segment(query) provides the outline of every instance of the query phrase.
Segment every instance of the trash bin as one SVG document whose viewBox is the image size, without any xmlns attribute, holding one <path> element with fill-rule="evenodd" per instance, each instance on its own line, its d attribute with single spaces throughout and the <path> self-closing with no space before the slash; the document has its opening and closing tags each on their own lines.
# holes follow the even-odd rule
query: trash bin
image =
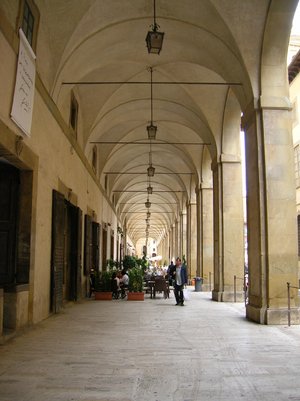
<svg viewBox="0 0 300 401">
<path fill-rule="evenodd" d="M 199 292 L 202 291 L 202 283 L 203 281 L 201 277 L 196 277 L 194 278 L 195 284 L 195 292 Z"/>
</svg>

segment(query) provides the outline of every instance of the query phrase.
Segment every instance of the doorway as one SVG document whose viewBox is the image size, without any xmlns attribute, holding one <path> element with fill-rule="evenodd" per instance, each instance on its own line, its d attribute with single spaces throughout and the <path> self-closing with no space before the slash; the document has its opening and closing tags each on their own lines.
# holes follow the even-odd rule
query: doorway
<svg viewBox="0 0 300 401">
<path fill-rule="evenodd" d="M 15 283 L 16 279 L 17 238 L 17 234 L 19 198 L 20 173 L 18 169 L 7 163 L 1 162 L 0 165 L 0 191 L 1 195 L 0 200 L 0 252 L 1 256 L 0 261 L 0 286 L 8 286 Z"/>
<path fill-rule="evenodd" d="M 62 194 L 54 190 L 53 195 L 52 222 L 52 247 L 51 270 L 51 295 L 50 310 L 55 313 L 58 313 L 62 307 L 64 302 L 69 301 L 76 301 L 81 298 L 81 250 L 82 218 L 82 213 L 80 209 L 66 200 Z"/>
</svg>

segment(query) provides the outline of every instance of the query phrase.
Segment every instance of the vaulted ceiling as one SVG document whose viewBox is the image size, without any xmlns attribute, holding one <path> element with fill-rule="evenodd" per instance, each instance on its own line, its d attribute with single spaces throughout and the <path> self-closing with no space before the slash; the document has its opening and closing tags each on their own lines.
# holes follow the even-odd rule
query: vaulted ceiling
<svg viewBox="0 0 300 401">
<path fill-rule="evenodd" d="M 153 21 L 153 0 L 114 0 L 110 1 L 94 0 L 35 0 L 41 11 L 41 34 L 50 48 L 39 49 L 40 54 L 50 51 L 51 65 L 39 65 L 39 69 L 45 76 L 45 84 L 62 113 L 67 115 L 71 89 L 78 100 L 80 108 L 79 130 L 82 134 L 79 141 L 87 157 L 91 160 L 92 149 L 96 144 L 98 152 L 98 174 L 103 187 L 107 186 L 107 194 L 115 205 L 121 223 L 127 222 L 129 236 L 135 241 L 145 237 L 146 213 L 151 212 L 149 237 L 159 240 L 174 222 L 188 201 L 194 198 L 197 184 L 211 179 L 210 162 L 222 152 L 222 128 L 225 104 L 229 95 L 235 98 L 242 111 L 253 97 L 252 81 L 259 72 L 255 66 L 261 50 L 260 45 L 269 4 L 269 0 L 156 0 L 156 18 L 160 31 L 165 33 L 163 48 L 159 55 L 147 53 L 145 38 Z M 157 137 L 151 143 L 151 152 L 146 128 L 151 120 L 151 91 L 149 66 L 153 68 L 153 121 L 157 128 Z M 149 179 L 147 172 L 150 157 L 156 173 Z M 148 197 L 151 204 L 150 210 L 144 207 Z M 151 184 L 154 193 L 148 195 L 147 188 Z"/>
</svg>

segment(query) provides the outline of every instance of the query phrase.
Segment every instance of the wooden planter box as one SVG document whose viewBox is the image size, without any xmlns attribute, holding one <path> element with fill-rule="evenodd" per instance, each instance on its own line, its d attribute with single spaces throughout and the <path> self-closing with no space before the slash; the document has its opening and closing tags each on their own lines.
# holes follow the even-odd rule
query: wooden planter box
<svg viewBox="0 0 300 401">
<path fill-rule="evenodd" d="M 95 300 L 112 300 L 112 292 L 95 292 Z"/>
<path fill-rule="evenodd" d="M 128 292 L 127 296 L 127 300 L 132 301 L 144 301 L 144 292 Z"/>
</svg>

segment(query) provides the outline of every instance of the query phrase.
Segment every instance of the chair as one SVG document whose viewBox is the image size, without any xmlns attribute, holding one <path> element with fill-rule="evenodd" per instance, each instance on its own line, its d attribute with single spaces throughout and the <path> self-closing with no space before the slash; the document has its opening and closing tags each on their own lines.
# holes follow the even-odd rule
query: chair
<svg viewBox="0 0 300 401">
<path fill-rule="evenodd" d="M 155 299 L 156 293 L 157 292 L 164 293 L 164 297 L 165 299 L 169 298 L 169 286 L 165 278 L 161 277 L 156 277 L 153 291 L 153 296 Z"/>
</svg>

